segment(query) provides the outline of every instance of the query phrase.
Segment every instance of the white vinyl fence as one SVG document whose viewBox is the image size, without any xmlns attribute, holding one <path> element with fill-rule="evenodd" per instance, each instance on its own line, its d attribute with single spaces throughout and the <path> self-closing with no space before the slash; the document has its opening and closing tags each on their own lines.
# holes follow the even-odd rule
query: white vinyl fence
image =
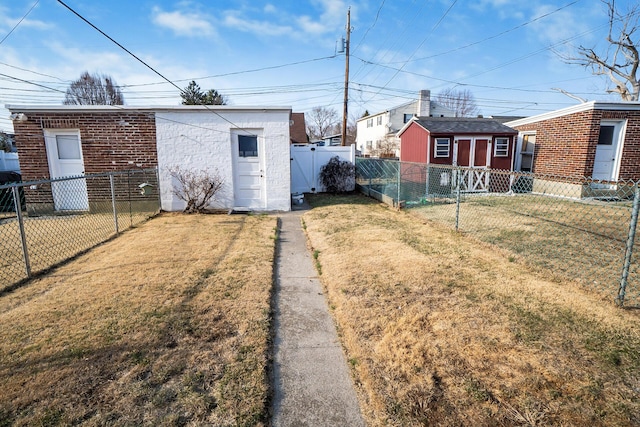
<svg viewBox="0 0 640 427">
<path fill-rule="evenodd" d="M 0 171 L 9 171 L 20 172 L 20 167 L 17 153 L 0 151 Z"/>
<path fill-rule="evenodd" d="M 318 146 L 315 144 L 295 144 L 291 146 L 291 190 L 292 194 L 301 193 L 310 193 L 323 192 L 324 189 L 319 179 L 320 169 L 333 157 L 338 156 L 340 159 L 355 163 L 355 145 L 347 146 Z"/>
</svg>

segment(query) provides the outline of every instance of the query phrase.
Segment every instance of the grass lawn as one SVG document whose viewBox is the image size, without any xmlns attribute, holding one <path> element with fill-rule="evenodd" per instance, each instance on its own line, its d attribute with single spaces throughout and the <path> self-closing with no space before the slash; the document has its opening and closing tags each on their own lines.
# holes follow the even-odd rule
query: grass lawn
<svg viewBox="0 0 640 427">
<path fill-rule="evenodd" d="M 411 213 L 396 211 L 360 195 L 310 197 L 313 208 L 302 217 L 306 229 L 353 372 L 366 418 L 371 426 L 465 425 L 500 425 L 627 426 L 640 425 L 640 354 L 639 311 L 620 309 L 603 297 L 557 275 L 538 273 L 523 258 L 504 248 L 482 242 Z"/>
<path fill-rule="evenodd" d="M 24 228 L 32 275 L 36 274 L 70 258 L 114 236 L 116 232 L 113 214 L 106 207 L 103 211 L 108 213 L 81 213 L 70 215 L 32 216 L 24 215 Z M 0 292 L 27 277 L 26 273 L 18 220 L 14 214 L 0 217 L 0 281 Z M 131 212 L 120 207 L 118 217 L 119 230 L 123 231 L 142 222 L 156 213 L 152 212 Z"/>
<path fill-rule="evenodd" d="M 541 267 L 549 273 L 564 279 L 577 281 L 586 288 L 597 292 L 610 301 L 617 297 L 624 260 L 631 210 L 628 202 L 621 203 L 570 200 L 540 195 L 522 194 L 513 196 L 467 196 L 460 206 L 459 230 L 483 241 L 505 249 L 534 267 Z M 411 209 L 411 214 L 441 222 L 453 227 L 455 222 L 455 204 L 434 204 Z M 634 257 L 625 302 L 628 306 L 640 306 L 640 277 L 638 273 L 640 265 Z"/>
<path fill-rule="evenodd" d="M 267 371 L 270 305 L 274 253 L 276 217 L 266 216 L 194 215 L 164 214 L 37 279 L 0 297 L 0 425 L 182 425 L 251 426 L 263 424 L 266 420 L 268 392 Z"/>
</svg>

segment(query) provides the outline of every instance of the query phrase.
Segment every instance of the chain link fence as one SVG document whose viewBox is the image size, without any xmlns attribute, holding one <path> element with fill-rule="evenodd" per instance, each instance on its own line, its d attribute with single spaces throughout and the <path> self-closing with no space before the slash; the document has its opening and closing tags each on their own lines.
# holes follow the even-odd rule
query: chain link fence
<svg viewBox="0 0 640 427">
<path fill-rule="evenodd" d="M 156 169 L 123 171 L 77 177 L 0 185 L 0 293 L 35 275 L 107 240 L 127 229 L 136 226 L 158 213 L 160 208 L 157 173 Z"/>
<path fill-rule="evenodd" d="M 629 307 L 640 307 L 640 280 L 637 261 L 633 254 L 640 199 L 639 182 L 613 182 L 584 178 L 575 178 L 475 168 L 419 164 L 378 159 L 356 158 L 357 186 L 363 193 L 397 207 L 408 208 L 417 215 L 446 225 L 483 241 L 503 248 L 512 254 L 510 260 L 520 258 L 535 269 L 541 269 L 556 277 L 573 280 L 598 293 L 605 299 Z"/>
</svg>

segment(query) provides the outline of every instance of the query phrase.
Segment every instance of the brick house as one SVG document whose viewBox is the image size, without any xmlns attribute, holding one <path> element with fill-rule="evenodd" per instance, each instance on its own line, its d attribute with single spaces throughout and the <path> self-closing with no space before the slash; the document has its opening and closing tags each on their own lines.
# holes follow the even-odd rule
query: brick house
<svg viewBox="0 0 640 427">
<path fill-rule="evenodd" d="M 177 167 L 196 170 L 217 171 L 225 183 L 216 207 L 223 208 L 245 207 L 254 210 L 290 210 L 290 173 L 289 154 L 291 109 L 283 107 L 180 106 L 170 107 L 85 106 L 6 106 L 16 118 L 14 125 L 23 181 L 28 181 L 133 169 L 158 168 L 159 188 L 162 209 L 169 211 L 182 210 L 186 205 L 173 194 L 175 181 L 170 172 Z M 27 190 L 27 205 L 50 206 L 50 210 L 91 210 L 96 208 L 94 201 L 101 199 L 100 189 L 87 179 L 86 187 L 70 189 L 76 197 L 74 205 L 66 206 L 61 199 L 56 200 L 56 191 L 46 186 Z"/>
<path fill-rule="evenodd" d="M 640 102 L 606 102 L 592 101 L 566 108 L 505 123 L 518 131 L 514 166 L 516 171 L 533 172 L 538 176 L 557 177 L 590 178 L 599 181 L 591 186 L 607 187 L 607 181 L 617 181 L 640 180 Z M 590 188 L 580 185 L 567 185 L 560 195 L 571 197 L 582 197 L 590 195 Z M 541 184 L 542 178 L 535 178 Z"/>
</svg>

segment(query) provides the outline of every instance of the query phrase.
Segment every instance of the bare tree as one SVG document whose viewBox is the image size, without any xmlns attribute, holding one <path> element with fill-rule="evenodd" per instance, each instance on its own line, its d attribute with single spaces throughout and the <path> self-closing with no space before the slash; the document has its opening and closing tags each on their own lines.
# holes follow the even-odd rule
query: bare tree
<svg viewBox="0 0 640 427">
<path fill-rule="evenodd" d="M 442 106 L 454 112 L 456 117 L 474 117 L 478 115 L 479 110 L 475 102 L 475 98 L 469 89 L 459 90 L 448 88 L 440 92 L 436 97 L 436 102 Z"/>
<path fill-rule="evenodd" d="M 357 123 L 358 115 L 349 115 L 347 122 L 347 145 L 355 144 L 357 137 Z M 334 134 L 332 135 L 342 134 L 342 121 L 338 121 L 328 132 L 328 134 Z"/>
<path fill-rule="evenodd" d="M 124 99 L 121 90 L 115 82 L 110 76 L 98 74 L 90 74 L 86 71 L 81 74 L 80 78 L 71 83 L 65 94 L 64 105 L 124 105 Z"/>
<path fill-rule="evenodd" d="M 322 139 L 339 129 L 339 118 L 338 114 L 335 110 L 325 107 L 314 107 L 310 112 L 305 115 L 307 127 L 307 132 L 312 140 Z"/>
<path fill-rule="evenodd" d="M 173 194 L 187 203 L 184 213 L 204 213 L 210 205 L 215 199 L 216 194 L 224 187 L 224 181 L 217 171 L 214 172 L 187 170 L 177 167 L 170 171 L 170 176 L 177 181 L 178 185 L 173 190 Z"/>
<path fill-rule="evenodd" d="M 609 27 L 607 37 L 608 46 L 606 52 L 598 53 L 592 48 L 581 46 L 577 48 L 577 56 L 558 54 L 567 63 L 580 65 L 590 69 L 594 75 L 608 76 L 614 87 L 606 91 L 610 93 L 618 93 L 623 101 L 638 101 L 640 93 L 640 82 L 638 74 L 638 68 L 640 64 L 640 55 L 638 49 L 638 39 L 636 33 L 639 28 L 639 20 L 640 6 L 636 1 L 625 14 L 615 9 L 615 0 L 602 0 L 607 10 Z"/>
<path fill-rule="evenodd" d="M 376 157 L 385 158 L 389 158 L 396 157 L 399 146 L 398 142 L 394 135 L 387 135 L 384 139 L 377 141 L 376 147 L 371 151 L 371 155 Z"/>
</svg>

